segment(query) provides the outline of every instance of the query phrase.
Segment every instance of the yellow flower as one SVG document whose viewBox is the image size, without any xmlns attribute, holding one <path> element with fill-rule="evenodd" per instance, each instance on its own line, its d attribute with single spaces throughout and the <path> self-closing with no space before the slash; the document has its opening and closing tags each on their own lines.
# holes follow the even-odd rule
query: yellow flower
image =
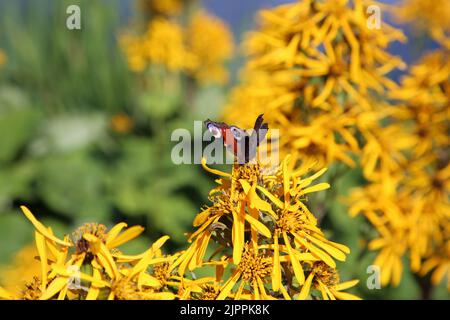
<svg viewBox="0 0 450 320">
<path fill-rule="evenodd" d="M 417 141 L 416 137 L 406 132 L 401 124 L 393 124 L 386 127 L 375 127 L 368 130 L 364 130 L 362 133 L 365 139 L 365 143 L 362 152 L 361 163 L 365 177 L 371 180 L 380 179 L 387 176 L 393 172 L 397 172 L 407 160 L 404 151 L 409 149 L 415 145 Z"/>
<path fill-rule="evenodd" d="M 234 297 L 237 300 L 241 299 L 241 296 L 246 285 L 250 286 L 250 291 L 253 299 L 259 300 L 269 298 L 265 288 L 265 283 L 268 283 L 267 278 L 270 277 L 271 271 L 271 258 L 259 254 L 258 249 L 246 244 L 240 261 L 237 265 L 236 269 L 232 274 L 228 280 L 221 288 L 216 300 L 221 300 L 227 298 L 233 288 L 239 280 L 240 284 Z"/>
<path fill-rule="evenodd" d="M 320 291 L 323 300 L 360 300 L 360 298 L 350 293 L 343 292 L 341 291 L 355 286 L 360 280 L 353 280 L 340 283 L 340 279 L 338 271 L 336 269 L 329 266 L 323 262 L 314 262 L 312 265 L 308 276 L 298 298 L 302 300 L 306 298 L 310 292 L 311 286 Z"/>
<path fill-rule="evenodd" d="M 337 267 L 334 259 L 345 262 L 346 256 L 350 251 L 346 246 L 328 240 L 318 226 L 317 220 L 305 204 L 307 196 L 311 193 L 324 190 L 330 187 L 328 183 L 313 184 L 314 180 L 321 176 L 327 169 L 323 169 L 307 178 L 302 177 L 311 168 L 311 163 L 299 167 L 295 166 L 296 161 L 289 162 L 289 155 L 275 171 L 261 166 L 259 162 L 242 165 L 234 164 L 231 174 L 207 167 L 205 158 L 201 163 L 206 170 L 221 177 L 217 180 L 218 186 L 211 191 L 210 199 L 214 204 L 203 209 L 194 220 L 194 225 L 198 229 L 189 236 L 190 247 L 180 254 L 173 267 L 177 267 L 181 277 L 187 269 L 192 271 L 215 261 L 211 258 L 205 261 L 204 257 L 210 241 L 216 242 L 219 246 L 212 256 L 221 253 L 223 261 L 217 263 L 237 266 L 230 277 L 220 288 L 217 299 L 233 298 L 238 299 L 270 299 L 277 297 L 289 299 L 298 294 L 305 282 L 304 268 L 312 262 L 322 261 L 333 268 Z M 272 291 L 267 290 L 268 285 L 272 285 Z M 292 275 L 288 280 L 286 274 Z"/>
<path fill-rule="evenodd" d="M 361 131 L 365 139 L 361 162 L 364 174 L 370 181 L 369 185 L 354 190 L 348 199 L 351 215 L 363 214 L 376 231 L 377 235 L 369 244 L 369 250 L 379 251 L 374 263 L 382 267 L 382 285 L 392 284 L 399 285 L 403 268 L 402 259 L 405 255 L 409 258 L 411 271 L 422 274 L 421 270 L 431 271 L 437 261 L 445 261 L 445 250 L 441 250 L 445 244 L 450 213 L 450 166 L 448 157 L 449 143 L 448 134 L 449 130 L 450 74 L 449 53 L 444 50 L 438 50 L 423 57 L 402 79 L 399 87 L 390 91 L 388 95 L 396 101 L 397 107 L 385 111 L 381 118 L 384 125 L 375 125 Z M 439 269 L 441 273 L 433 279 L 441 278 L 443 270 Z"/>
<path fill-rule="evenodd" d="M 228 27 L 223 21 L 216 17 L 203 11 L 200 11 L 195 13 L 189 22 L 186 32 L 187 43 L 190 51 L 194 56 L 197 62 L 195 66 L 190 71 L 193 77 L 200 82 L 211 82 L 225 83 L 228 79 L 228 73 L 225 67 L 224 63 L 231 58 L 234 50 L 233 37 Z"/>
<path fill-rule="evenodd" d="M 39 255 L 35 246 L 31 244 L 24 247 L 17 252 L 13 258 L 12 262 L 6 266 L 0 268 L 0 282 L 6 290 L 15 296 L 21 296 L 23 292 L 22 291 L 25 285 L 33 282 L 35 277 L 39 278 L 40 274 L 40 262 L 35 258 Z"/>
</svg>

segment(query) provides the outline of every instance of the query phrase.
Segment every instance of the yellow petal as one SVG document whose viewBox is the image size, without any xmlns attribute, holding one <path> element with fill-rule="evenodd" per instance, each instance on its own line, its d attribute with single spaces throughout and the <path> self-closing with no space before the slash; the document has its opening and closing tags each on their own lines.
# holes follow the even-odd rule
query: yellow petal
<svg viewBox="0 0 450 320">
<path fill-rule="evenodd" d="M 159 280 L 152 276 L 144 272 L 143 272 L 139 274 L 138 283 L 139 288 L 141 288 L 143 286 L 151 287 L 155 287 L 157 288 L 161 287 L 161 283 Z"/>
<path fill-rule="evenodd" d="M 101 242 L 100 243 L 100 251 L 98 256 L 97 257 L 101 260 L 102 264 L 105 268 L 106 269 L 110 269 L 112 272 L 112 276 L 110 273 L 109 275 L 111 278 L 116 279 L 119 277 L 119 273 L 115 262 L 109 251 L 106 246 L 106 245 Z M 108 265 L 108 268 L 105 266 Z"/>
<path fill-rule="evenodd" d="M 299 300 L 304 300 L 308 297 L 310 290 L 310 289 L 314 275 L 314 274 L 312 271 L 308 276 L 305 282 L 302 287 L 302 288 L 298 297 Z"/>
<path fill-rule="evenodd" d="M 127 242 L 139 236 L 145 229 L 141 226 L 134 226 L 130 228 L 129 228 L 119 235 L 114 239 L 108 243 L 107 242 L 107 247 L 110 248 L 114 248 L 118 247 Z"/>
<path fill-rule="evenodd" d="M 278 233 L 279 232 L 275 231 L 274 238 L 274 252 L 273 263 L 272 284 L 272 288 L 274 291 L 278 291 L 282 285 L 281 280 L 281 274 L 280 259 L 279 254 L 278 237 Z"/>
<path fill-rule="evenodd" d="M 173 293 L 169 292 L 156 292 L 152 293 L 144 293 L 143 296 L 146 300 L 174 300 L 176 297 Z"/>
<path fill-rule="evenodd" d="M 309 193 L 321 191 L 330 188 L 330 185 L 327 183 L 320 183 L 313 186 L 306 188 L 302 190 L 302 194 L 307 194 Z"/>
<path fill-rule="evenodd" d="M 0 288 L 0 299 L 9 300 L 13 300 L 14 298 L 13 296 L 4 289 L 1 286 Z"/>
<path fill-rule="evenodd" d="M 94 283 L 91 283 L 88 293 L 86 297 L 86 300 L 96 300 L 100 292 L 100 288 L 99 287 L 94 285 Z M 97 281 L 100 280 L 101 282 L 101 277 L 99 269 L 93 268 L 93 273 L 92 277 Z"/>
<path fill-rule="evenodd" d="M 235 210 L 232 211 L 233 219 L 232 233 L 233 251 L 233 261 L 235 265 L 239 264 L 242 254 L 244 246 L 244 218 L 245 212 L 242 212 L 242 208 L 240 213 L 236 213 Z"/>
<path fill-rule="evenodd" d="M 29 209 L 24 206 L 20 207 L 25 215 L 30 221 L 39 233 L 40 233 L 48 239 L 53 241 L 61 245 L 66 246 L 71 246 L 73 245 L 69 242 L 63 241 L 57 238 L 50 233 L 45 227 L 45 226 L 40 223 L 34 216 Z"/>
<path fill-rule="evenodd" d="M 211 208 L 207 208 L 207 209 L 203 211 L 196 215 L 195 219 L 194 217 L 193 226 L 196 227 L 197 227 L 205 222 L 208 218 L 211 212 Z"/>
<path fill-rule="evenodd" d="M 285 300 L 292 300 L 287 291 L 285 287 L 281 285 L 280 288 L 283 296 Z"/>
<path fill-rule="evenodd" d="M 231 175 L 228 173 L 222 172 L 222 171 L 210 168 L 206 165 L 206 159 L 204 158 L 201 159 L 201 164 L 204 169 L 209 172 L 216 175 L 225 177 L 230 178 L 231 178 Z"/>
<path fill-rule="evenodd" d="M 248 214 L 246 214 L 245 217 L 246 220 L 260 233 L 266 237 L 269 238 L 271 237 L 271 233 L 269 229 L 262 223 Z"/>
<path fill-rule="evenodd" d="M 338 291 L 345 290 L 354 286 L 359 283 L 359 280 L 353 280 L 349 281 L 343 282 L 335 286 L 334 289 Z"/>
<path fill-rule="evenodd" d="M 331 267 L 334 268 L 336 267 L 336 264 L 334 260 L 325 252 L 310 243 L 297 234 L 294 234 L 296 241 L 297 241 L 311 251 L 312 254 L 317 256 L 318 257 L 324 262 Z"/>
<path fill-rule="evenodd" d="M 41 291 L 44 292 L 47 285 L 47 275 L 48 271 L 47 258 L 47 254 L 45 242 L 45 237 L 41 234 L 39 232 L 35 231 L 35 237 L 36 245 L 38 252 L 40 260 L 41 272 Z"/>
<path fill-rule="evenodd" d="M 238 281 L 241 275 L 241 273 L 237 271 L 234 272 L 234 273 L 223 286 L 220 290 L 220 292 L 216 299 L 219 300 L 223 300 L 227 297 L 237 281 Z"/>
<path fill-rule="evenodd" d="M 362 299 L 352 294 L 344 292 L 336 291 L 332 290 L 332 292 L 337 299 L 342 300 L 360 300 Z"/>
<path fill-rule="evenodd" d="M 329 254 L 336 259 L 340 261 L 344 261 L 346 260 L 346 256 L 343 252 L 336 248 L 322 241 L 317 239 L 312 236 L 305 234 L 305 235 L 310 241 L 323 249 Z"/>
<path fill-rule="evenodd" d="M 284 202 L 287 203 L 289 202 L 289 198 L 290 182 L 290 173 L 288 169 L 288 163 L 290 159 L 290 155 L 287 155 L 283 162 L 283 179 L 284 197 L 285 197 Z"/>
<path fill-rule="evenodd" d="M 260 186 L 257 186 L 258 190 L 259 190 L 272 202 L 279 208 L 283 209 L 284 207 L 284 202 L 283 202 L 279 199 L 276 197 L 266 189 Z"/>
<path fill-rule="evenodd" d="M 50 299 L 62 290 L 68 283 L 68 278 L 64 277 L 58 277 L 52 281 L 49 285 L 47 289 L 44 291 L 39 299 L 42 300 L 46 300 Z"/>
<path fill-rule="evenodd" d="M 107 234 L 106 240 L 106 244 L 107 244 L 116 238 L 117 236 L 123 228 L 127 227 L 127 224 L 123 222 L 116 224 Z"/>
<path fill-rule="evenodd" d="M 294 252 L 296 250 L 291 247 L 289 239 L 286 233 L 284 232 L 283 231 L 283 236 L 288 252 L 294 272 L 296 278 L 300 285 L 302 285 L 305 281 L 304 273 L 301 265 L 297 257 Z"/>
</svg>

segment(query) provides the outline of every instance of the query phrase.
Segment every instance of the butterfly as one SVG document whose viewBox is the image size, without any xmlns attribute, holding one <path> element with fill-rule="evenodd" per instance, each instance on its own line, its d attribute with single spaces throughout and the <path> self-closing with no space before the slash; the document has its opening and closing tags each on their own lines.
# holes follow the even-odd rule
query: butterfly
<svg viewBox="0 0 450 320">
<path fill-rule="evenodd" d="M 262 141 L 264 140 L 268 130 L 268 124 L 264 123 L 263 114 L 261 114 L 256 119 L 253 130 L 250 134 L 245 130 L 233 125 L 229 125 L 223 122 L 215 122 L 208 119 L 204 122 L 206 127 L 216 139 L 223 139 L 223 142 L 226 149 L 233 153 L 236 158 L 238 163 L 247 163 L 255 157 L 257 148 Z"/>
</svg>

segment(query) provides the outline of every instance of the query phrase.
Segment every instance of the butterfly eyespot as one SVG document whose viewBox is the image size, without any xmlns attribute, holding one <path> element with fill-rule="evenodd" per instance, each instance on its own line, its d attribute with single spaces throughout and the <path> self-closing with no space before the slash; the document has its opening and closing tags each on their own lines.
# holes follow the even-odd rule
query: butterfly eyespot
<svg viewBox="0 0 450 320">
<path fill-rule="evenodd" d="M 230 129 L 235 139 L 239 141 L 240 140 L 243 138 L 244 134 L 242 130 L 236 127 L 232 126 L 231 128 L 230 126 Z"/>
<path fill-rule="evenodd" d="M 215 138 L 221 138 L 222 134 L 221 136 L 221 131 L 216 127 L 214 125 L 210 124 L 209 126 L 208 124 L 208 129 L 212 134 Z"/>
</svg>

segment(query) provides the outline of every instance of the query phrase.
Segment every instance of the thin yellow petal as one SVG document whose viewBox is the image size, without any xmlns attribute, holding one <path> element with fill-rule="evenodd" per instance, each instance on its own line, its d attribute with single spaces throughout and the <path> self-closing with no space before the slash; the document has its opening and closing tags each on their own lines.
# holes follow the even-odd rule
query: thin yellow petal
<svg viewBox="0 0 450 320">
<path fill-rule="evenodd" d="M 235 271 L 235 272 L 223 286 L 220 290 L 220 292 L 216 299 L 219 300 L 224 300 L 229 294 L 236 283 L 239 279 L 241 275 L 241 273 L 237 271 Z"/>
<path fill-rule="evenodd" d="M 9 300 L 13 300 L 14 298 L 13 296 L 4 289 L 1 286 L 0 288 L 0 299 Z"/>
<path fill-rule="evenodd" d="M 201 164 L 204 169 L 209 172 L 216 175 L 221 176 L 228 178 L 231 178 L 231 175 L 228 173 L 222 172 L 222 171 L 210 168 L 206 165 L 206 159 L 204 158 L 201 159 Z"/>
<path fill-rule="evenodd" d="M 312 282 L 314 275 L 314 274 L 312 271 L 308 276 L 305 282 L 302 287 L 302 288 L 298 297 L 299 300 L 305 300 L 308 296 L 309 295 Z"/>
<path fill-rule="evenodd" d="M 123 222 L 116 224 L 107 234 L 106 240 L 106 244 L 107 244 L 116 238 L 118 234 L 122 231 L 122 229 L 127 227 L 127 224 Z"/>
<path fill-rule="evenodd" d="M 37 231 L 50 240 L 51 240 L 61 245 L 66 246 L 71 246 L 73 245 L 69 242 L 63 241 L 57 238 L 50 233 L 45 227 L 45 226 L 40 223 L 34 216 L 29 209 L 24 206 L 20 207 L 25 215 L 30 221 L 36 229 Z"/>
<path fill-rule="evenodd" d="M 334 289 L 338 291 L 345 290 L 354 286 L 359 283 L 359 280 L 351 280 L 349 281 L 343 282 L 335 286 Z"/>
<path fill-rule="evenodd" d="M 47 254 L 45 241 L 45 237 L 41 234 L 39 232 L 35 231 L 35 240 L 40 260 L 41 272 L 41 291 L 44 292 L 47 285 L 47 275 L 48 271 L 47 258 Z"/>
<path fill-rule="evenodd" d="M 305 281 L 305 279 L 303 269 L 297 257 L 294 252 L 296 250 L 291 247 L 289 239 L 286 233 L 284 232 L 283 231 L 283 236 L 288 252 L 291 262 L 292 268 L 293 266 L 295 276 L 300 285 L 302 285 Z"/>
<path fill-rule="evenodd" d="M 271 233 L 269 229 L 262 223 L 248 214 L 246 214 L 245 217 L 246 220 L 260 233 L 266 237 L 269 238 L 271 237 Z"/>
<path fill-rule="evenodd" d="M 113 240 L 108 243 L 107 242 L 107 247 L 110 248 L 114 248 L 118 247 L 127 242 L 139 236 L 139 235 L 146 229 L 141 226 L 134 226 L 130 228 L 129 228 L 119 235 Z"/>
<path fill-rule="evenodd" d="M 242 254 L 244 246 L 244 223 L 245 219 L 243 216 L 246 212 L 237 213 L 233 209 L 232 213 L 233 217 L 232 236 L 233 248 L 233 261 L 236 265 L 239 264 Z"/>
<path fill-rule="evenodd" d="M 42 300 L 46 300 L 50 299 L 61 291 L 64 287 L 68 285 L 68 278 L 64 277 L 58 277 L 51 282 L 46 290 L 44 291 L 39 299 Z"/>
<path fill-rule="evenodd" d="M 275 231 L 274 238 L 274 254 L 273 259 L 272 288 L 274 291 L 278 291 L 282 285 L 281 280 L 281 275 L 280 258 L 279 254 L 278 237 L 278 233 L 279 232 Z"/>
</svg>

